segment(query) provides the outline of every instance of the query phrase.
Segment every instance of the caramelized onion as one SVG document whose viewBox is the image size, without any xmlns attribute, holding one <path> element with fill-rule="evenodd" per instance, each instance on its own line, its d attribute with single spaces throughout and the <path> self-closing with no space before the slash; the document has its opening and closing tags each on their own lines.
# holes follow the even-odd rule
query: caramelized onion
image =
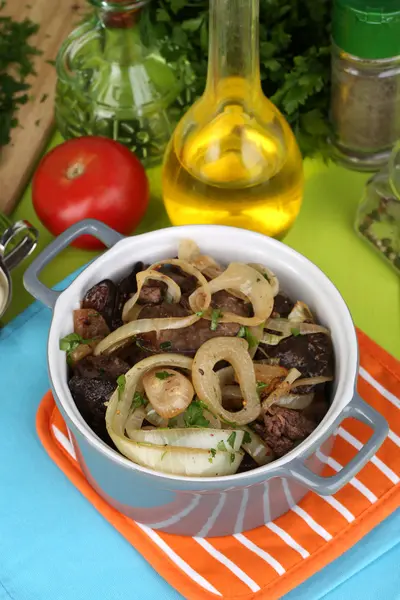
<svg viewBox="0 0 400 600">
<path fill-rule="evenodd" d="M 246 443 L 242 443 L 242 447 L 253 459 L 258 465 L 258 466 L 262 466 L 274 460 L 275 456 L 272 450 L 261 437 L 248 427 L 242 427 L 243 431 L 247 432 L 250 437 L 250 441 Z"/>
<path fill-rule="evenodd" d="M 179 372 L 172 369 L 162 369 L 156 368 L 146 374 L 143 378 L 143 384 L 146 395 L 149 401 L 158 414 L 165 419 L 170 419 L 185 411 L 191 402 L 194 396 L 194 389 L 189 379 Z"/>
<path fill-rule="evenodd" d="M 197 352 L 193 361 L 192 380 L 197 395 L 209 408 L 213 412 L 225 421 L 241 425 L 249 423 L 259 416 L 261 407 L 256 388 L 256 381 L 252 361 L 248 353 L 248 344 L 243 338 L 214 338 L 204 343 Z M 221 360 L 225 360 L 231 363 L 239 383 L 244 401 L 242 410 L 235 412 L 231 412 L 224 409 L 222 405 L 222 393 L 218 374 L 213 370 L 215 365 Z"/>
<path fill-rule="evenodd" d="M 292 310 L 288 316 L 288 320 L 294 321 L 303 322 L 308 320 L 314 322 L 314 318 L 312 313 L 308 305 L 298 300 Z"/>
<path fill-rule="evenodd" d="M 253 268 L 243 263 L 231 263 L 223 273 L 208 283 L 208 291 L 212 294 L 222 290 L 233 290 L 245 295 L 253 305 L 254 317 L 246 317 L 227 312 L 221 317 L 220 322 L 238 323 L 245 326 L 256 326 L 264 323 L 270 315 L 272 311 L 274 301 L 270 284 Z M 194 312 L 208 310 L 210 303 L 206 301 L 206 290 L 200 287 L 189 298 L 190 304 Z"/>
<path fill-rule="evenodd" d="M 249 263 L 249 266 L 253 268 L 263 275 L 267 280 L 270 284 L 272 289 L 272 293 L 274 297 L 279 293 L 279 281 L 276 275 L 269 269 L 263 265 L 256 263 Z"/>
<path fill-rule="evenodd" d="M 281 398 L 275 401 L 275 405 L 291 409 L 298 410 L 302 410 L 308 407 L 312 402 L 314 398 L 314 393 L 306 394 L 293 394 L 291 393 L 280 397 Z"/>
<path fill-rule="evenodd" d="M 157 331 L 169 329 L 178 329 L 192 325 L 200 319 L 200 316 L 194 314 L 183 317 L 169 318 L 141 319 L 127 323 L 114 331 L 101 341 L 96 347 L 94 351 L 94 355 L 110 354 L 131 338 L 139 334 L 153 331 Z"/>
<path fill-rule="evenodd" d="M 293 320 L 282 318 L 270 318 L 266 323 L 265 328 L 282 333 L 286 337 L 293 335 L 293 330 L 298 330 L 298 334 L 303 335 L 318 333 L 323 333 L 329 335 L 331 334 L 328 329 L 322 326 L 312 323 L 305 323 L 299 320 Z"/>
<path fill-rule="evenodd" d="M 301 376 L 301 373 L 297 369 L 293 368 L 289 370 L 289 371 L 284 381 L 278 384 L 272 392 L 263 400 L 262 404 L 262 408 L 265 412 L 271 405 L 277 402 L 282 396 L 287 395 L 292 386 L 293 382 Z"/>
<path fill-rule="evenodd" d="M 181 291 L 177 283 L 172 279 L 159 271 L 155 270 L 150 267 L 147 270 L 140 272 L 136 275 L 137 287 L 137 291 L 125 304 L 123 308 L 122 317 L 123 321 L 127 322 L 137 317 L 132 310 L 139 299 L 141 290 L 143 286 L 149 279 L 164 282 L 167 286 L 167 293 L 166 297 L 168 302 L 179 303 L 181 296 Z"/>
<path fill-rule="evenodd" d="M 211 279 L 213 279 L 222 273 L 223 269 L 213 258 L 208 255 L 202 255 L 199 248 L 193 240 L 184 239 L 179 243 L 178 258 L 189 263 L 198 269 L 198 270 Z"/>
</svg>

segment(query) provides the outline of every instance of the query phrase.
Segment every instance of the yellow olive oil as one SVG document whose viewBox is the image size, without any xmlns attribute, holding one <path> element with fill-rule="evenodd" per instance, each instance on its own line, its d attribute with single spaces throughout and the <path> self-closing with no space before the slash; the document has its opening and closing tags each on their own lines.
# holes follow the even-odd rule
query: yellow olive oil
<svg viewBox="0 0 400 600">
<path fill-rule="evenodd" d="M 302 159 L 294 137 L 283 118 L 267 99 L 263 97 L 269 117 L 268 123 L 246 112 L 243 102 L 236 96 L 234 100 L 225 102 L 223 108 L 204 126 L 196 127 L 185 137 L 185 118 L 178 127 L 166 151 L 163 172 L 163 188 L 164 202 L 171 222 L 175 225 L 200 223 L 205 224 L 223 224 L 258 231 L 270 236 L 282 237 L 292 225 L 300 209 L 303 192 L 303 176 Z M 210 112 L 203 97 L 194 109 L 199 123 L 205 122 L 201 114 Z"/>
</svg>

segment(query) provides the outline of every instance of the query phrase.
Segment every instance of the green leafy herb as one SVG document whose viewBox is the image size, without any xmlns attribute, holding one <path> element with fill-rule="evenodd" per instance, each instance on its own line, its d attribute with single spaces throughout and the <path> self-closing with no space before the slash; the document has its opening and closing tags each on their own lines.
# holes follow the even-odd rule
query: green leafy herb
<svg viewBox="0 0 400 600">
<path fill-rule="evenodd" d="M 269 385 L 269 384 L 262 382 L 258 381 L 256 385 L 257 389 L 258 394 L 259 393 L 264 389 L 270 386 Z"/>
<path fill-rule="evenodd" d="M 210 448 L 211 457 L 207 460 L 211 463 L 212 463 L 214 458 L 215 458 L 216 454 L 216 450 L 212 448 L 211 450 Z"/>
<path fill-rule="evenodd" d="M 185 427 L 207 427 L 210 425 L 210 421 L 204 417 L 203 413 L 205 404 L 198 400 L 194 400 L 188 407 L 185 412 L 184 417 Z"/>
<path fill-rule="evenodd" d="M 88 339 L 83 339 L 80 335 L 75 333 L 72 333 L 59 340 L 59 346 L 60 350 L 67 352 L 67 361 L 71 366 L 72 360 L 71 354 L 79 345 L 84 344 L 89 344 L 94 340 Z"/>
<path fill-rule="evenodd" d="M 247 444 L 251 443 L 252 439 L 250 433 L 247 431 L 244 432 L 243 442 L 241 443 L 246 444 Z"/>
<path fill-rule="evenodd" d="M 224 441 L 220 440 L 222 441 L 219 441 L 217 445 L 217 449 L 220 451 L 227 451 L 226 445 L 225 445 Z"/>
<path fill-rule="evenodd" d="M 131 410 L 135 410 L 138 408 L 147 404 L 147 400 L 146 399 L 141 393 L 137 392 L 135 392 L 132 402 L 131 406 Z"/>
<path fill-rule="evenodd" d="M 265 273 L 263 273 L 263 277 L 269 282 L 270 282 L 270 280 L 269 276 Z"/>
<path fill-rule="evenodd" d="M 162 350 L 166 350 L 171 348 L 172 347 L 172 343 L 168 341 L 167 341 L 160 344 L 160 349 Z"/>
<path fill-rule="evenodd" d="M 251 348 L 257 346 L 259 342 L 258 341 L 256 337 L 250 332 L 249 328 L 245 326 L 241 326 L 237 335 L 237 337 L 245 338 L 248 343 L 250 349 Z"/>
<path fill-rule="evenodd" d="M 230 448 L 234 448 L 234 446 L 236 438 L 236 433 L 234 430 L 229 436 L 227 440 L 227 443 L 232 447 Z"/>
<path fill-rule="evenodd" d="M 196 311 L 196 316 L 200 317 L 204 317 L 203 316 L 205 313 L 205 311 L 198 311 L 197 313 Z"/>
<path fill-rule="evenodd" d="M 329 130 L 330 70 L 330 33 L 332 0 L 260 0 L 260 68 L 263 91 L 285 115 L 294 130 L 304 155 L 320 153 L 328 156 L 327 134 Z M 177 103 L 177 120 L 204 90 L 207 70 L 209 3 L 204 1 L 192 2 L 185 0 L 160 0 L 149 5 L 149 15 L 157 37 L 161 44 L 161 51 L 165 59 L 173 65 L 186 85 Z"/>
<path fill-rule="evenodd" d="M 292 335 L 296 337 L 300 335 L 300 329 L 298 328 L 292 328 L 291 331 Z"/>
<path fill-rule="evenodd" d="M 211 323 L 210 328 L 212 331 L 216 331 L 220 318 L 222 318 L 223 314 L 221 310 L 217 309 L 213 309 L 212 311 L 211 318 Z"/>
<path fill-rule="evenodd" d="M 121 374 L 117 379 L 118 390 L 118 394 L 119 400 L 121 400 L 123 392 L 124 392 L 126 385 L 126 378 L 124 374 Z"/>
<path fill-rule="evenodd" d="M 42 53 L 30 44 L 30 39 L 38 30 L 39 26 L 26 18 L 17 22 L 11 17 L 1 15 L 0 20 L 0 148 L 10 142 L 11 130 L 18 126 L 18 109 L 29 101 L 28 91 L 31 87 L 27 80 L 27 76 L 35 74 L 33 60 L 35 56 Z M 6 2 L 0 2 L 0 12 L 6 6 Z"/>
<path fill-rule="evenodd" d="M 161 372 L 156 372 L 155 375 L 158 379 L 163 380 L 167 379 L 168 378 L 173 376 L 173 374 L 169 373 L 166 371 L 159 371 Z"/>
<path fill-rule="evenodd" d="M 230 462 L 233 463 L 235 459 L 235 453 L 231 453 L 230 456 Z"/>
</svg>

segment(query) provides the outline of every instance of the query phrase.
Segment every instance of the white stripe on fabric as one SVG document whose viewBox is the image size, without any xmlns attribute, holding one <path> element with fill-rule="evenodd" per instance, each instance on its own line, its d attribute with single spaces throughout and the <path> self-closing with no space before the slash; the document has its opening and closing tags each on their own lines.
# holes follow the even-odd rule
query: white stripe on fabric
<svg viewBox="0 0 400 600">
<path fill-rule="evenodd" d="M 257 592 L 261 589 L 259 585 L 252 579 L 239 567 L 227 557 L 222 553 L 215 548 L 206 540 L 204 538 L 194 537 L 193 539 L 200 545 L 212 556 L 218 561 L 229 569 L 233 574 L 250 588 L 252 592 Z"/>
<path fill-rule="evenodd" d="M 244 519 L 248 502 L 249 496 L 249 492 L 247 488 L 244 488 L 243 490 L 241 503 L 240 506 L 236 522 L 234 531 L 237 532 L 241 532 L 243 531 Z"/>
<path fill-rule="evenodd" d="M 160 522 L 151 524 L 147 524 L 149 527 L 157 529 L 163 527 L 167 527 L 174 524 L 178 522 L 185 517 L 197 507 L 199 503 L 201 498 L 201 494 L 195 494 L 195 497 L 189 504 L 185 509 L 170 518 Z"/>
<path fill-rule="evenodd" d="M 329 504 L 343 516 L 349 523 L 355 520 L 355 516 L 340 502 L 335 498 L 332 496 L 321 496 L 321 498 L 327 502 Z"/>
<path fill-rule="evenodd" d="M 400 399 L 390 392 L 385 388 L 377 381 L 362 367 L 360 367 L 359 372 L 362 378 L 366 381 L 373 387 L 384 397 L 395 406 L 400 410 Z"/>
<path fill-rule="evenodd" d="M 70 456 L 76 460 L 76 455 L 73 447 L 71 443 L 67 437 L 54 425 L 52 425 L 53 432 L 57 440 L 68 453 Z"/>
<path fill-rule="evenodd" d="M 209 532 L 214 525 L 218 517 L 222 510 L 226 500 L 226 494 L 227 493 L 223 492 L 218 502 L 211 515 L 205 524 L 202 528 L 197 535 L 197 537 L 206 537 Z"/>
<path fill-rule="evenodd" d="M 400 477 L 381 460 L 375 455 L 369 460 L 394 484 L 400 483 Z M 358 450 L 362 449 L 363 445 L 360 441 L 342 427 L 339 427 L 338 432 L 337 432 L 341 437 Z"/>
<path fill-rule="evenodd" d="M 74 446 L 72 435 L 68 427 L 67 426 L 68 437 L 70 441 L 73 453 L 73 457 L 77 462 L 77 458 Z"/>
<path fill-rule="evenodd" d="M 325 541 L 329 541 L 332 539 L 332 535 L 324 528 L 318 523 L 303 509 L 296 505 L 289 489 L 287 480 L 283 479 L 282 478 L 282 482 L 285 495 L 292 511 L 294 512 L 304 520 L 310 528 L 323 538 Z"/>
<path fill-rule="evenodd" d="M 275 533 L 289 546 L 300 554 L 304 559 L 310 556 L 309 552 L 305 549 L 299 544 L 284 530 L 278 526 L 274 522 L 270 522 L 265 524 L 265 526 Z"/>
<path fill-rule="evenodd" d="M 400 437 L 395 434 L 392 430 L 389 430 L 388 436 L 399 448 L 400 446 Z"/>
<path fill-rule="evenodd" d="M 371 503 L 374 503 L 378 500 L 374 493 L 368 488 L 359 480 L 355 477 L 354 477 L 348 482 L 367 498 Z M 315 453 L 321 461 L 329 465 L 333 469 L 338 472 L 343 468 L 336 460 L 331 457 L 326 456 L 319 450 Z"/>
<path fill-rule="evenodd" d="M 264 522 L 267 523 L 271 521 L 271 518 L 269 504 L 269 483 L 268 481 L 264 483 L 263 502 L 264 518 Z"/>
<path fill-rule="evenodd" d="M 215 595 L 222 596 L 222 594 L 209 582 L 189 565 L 154 531 L 145 525 L 136 522 L 139 528 L 146 533 L 159 548 L 164 551 L 167 556 L 189 577 L 196 583 L 202 587 Z"/>
<path fill-rule="evenodd" d="M 241 533 L 237 534 L 234 534 L 234 537 L 241 543 L 251 551 L 261 558 L 271 566 L 279 575 L 283 575 L 286 571 L 284 567 L 274 558 L 267 552 L 255 544 Z"/>
</svg>

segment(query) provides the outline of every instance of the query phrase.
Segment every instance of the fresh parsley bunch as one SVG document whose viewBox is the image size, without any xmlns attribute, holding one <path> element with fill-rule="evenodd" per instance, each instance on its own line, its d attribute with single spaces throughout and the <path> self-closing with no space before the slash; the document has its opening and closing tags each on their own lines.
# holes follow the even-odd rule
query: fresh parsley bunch
<svg viewBox="0 0 400 600">
<path fill-rule="evenodd" d="M 292 126 L 304 155 L 327 154 L 326 138 L 329 132 L 328 117 L 330 78 L 330 17 L 332 0 L 260 0 L 260 62 L 262 83 L 265 94 L 277 105 Z M 149 4 L 150 18 L 161 44 L 161 50 L 166 59 L 183 73 L 186 88 L 181 103 L 182 114 L 204 90 L 207 68 L 208 34 L 208 0 L 159 0 Z"/>
</svg>

